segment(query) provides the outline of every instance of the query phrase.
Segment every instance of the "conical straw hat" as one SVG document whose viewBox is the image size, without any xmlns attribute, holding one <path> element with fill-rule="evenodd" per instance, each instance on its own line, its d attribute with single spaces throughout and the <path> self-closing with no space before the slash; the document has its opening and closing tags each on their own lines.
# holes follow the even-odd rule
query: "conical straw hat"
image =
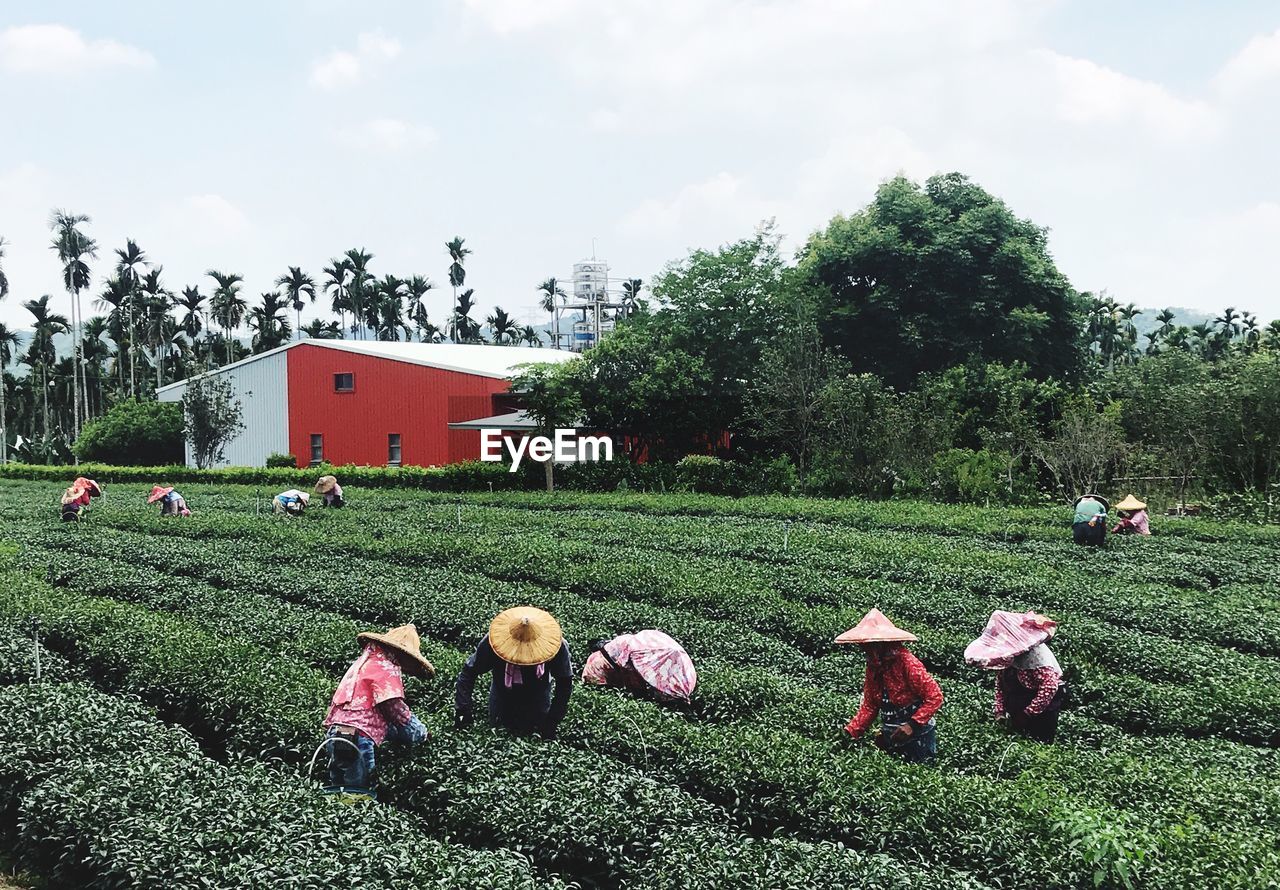
<svg viewBox="0 0 1280 890">
<path fill-rule="evenodd" d="M 314 490 L 318 493 L 323 494 L 327 494 L 335 488 L 337 484 L 336 476 L 331 475 L 326 475 L 321 477 L 317 482 Z"/>
<path fill-rule="evenodd" d="M 910 642 L 919 639 L 914 635 L 897 627 L 878 609 L 873 607 L 856 626 L 836 637 L 835 642 L 844 644 L 851 643 L 858 644 L 876 642 Z"/>
<path fill-rule="evenodd" d="M 498 656 L 508 663 L 520 666 L 529 666 L 543 663 L 553 658 L 560 649 L 563 637 L 561 628 L 553 616 L 546 611 L 532 607 L 516 607 L 504 611 L 497 615 L 491 624 L 489 632 L 490 645 Z"/>
<path fill-rule="evenodd" d="M 1132 494 L 1128 494 L 1125 498 L 1115 505 L 1116 510 L 1134 511 L 1146 509 L 1146 504 L 1138 499 Z"/>
<path fill-rule="evenodd" d="M 981 635 L 967 646 L 964 655 L 966 662 L 975 666 L 991 670 L 1008 667 L 1015 658 L 1046 642 L 1056 634 L 1057 622 L 1040 614 L 1030 611 L 1019 613 L 997 610 L 992 613 Z"/>
<path fill-rule="evenodd" d="M 420 653 L 420 639 L 415 626 L 410 623 L 392 629 L 383 634 L 372 632 L 365 632 L 358 634 L 357 639 L 361 644 L 378 643 L 393 650 L 398 654 L 405 656 L 401 661 L 402 668 L 413 674 L 428 678 L 433 677 L 435 673 L 434 666 Z"/>
<path fill-rule="evenodd" d="M 171 487 L 163 487 L 155 484 L 147 500 L 148 505 L 154 503 L 175 490 Z"/>
<path fill-rule="evenodd" d="M 81 476 L 76 478 L 73 483 L 73 487 L 78 487 L 88 491 L 92 497 L 96 497 L 101 495 L 103 488 L 96 481 L 86 477 Z"/>
</svg>

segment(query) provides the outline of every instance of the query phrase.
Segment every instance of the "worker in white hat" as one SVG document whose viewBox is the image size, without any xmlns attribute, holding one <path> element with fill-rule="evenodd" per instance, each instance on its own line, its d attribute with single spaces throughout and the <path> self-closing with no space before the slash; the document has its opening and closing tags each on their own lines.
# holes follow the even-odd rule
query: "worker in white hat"
<svg viewBox="0 0 1280 890">
<path fill-rule="evenodd" d="M 489 631 L 465 663 L 457 678 L 455 701 L 455 723 L 462 728 L 472 722 L 474 685 L 479 674 L 491 673 L 488 709 L 490 724 L 503 726 L 516 735 L 536 733 L 547 739 L 554 739 L 567 710 L 573 684 L 574 672 L 569 649 L 558 623 L 547 611 L 531 607 L 516 607 L 502 612 L 492 621 Z"/>
<path fill-rule="evenodd" d="M 273 511 L 277 514 L 286 514 L 292 516 L 300 516 L 309 504 L 310 497 L 309 493 L 294 489 L 290 489 L 275 496 L 273 500 Z"/>
<path fill-rule="evenodd" d="M 1133 494 L 1129 494 L 1114 507 L 1120 517 L 1118 522 L 1111 530 L 1112 534 L 1134 534 L 1142 536 L 1147 536 L 1151 535 L 1146 503 L 1137 499 Z"/>
</svg>

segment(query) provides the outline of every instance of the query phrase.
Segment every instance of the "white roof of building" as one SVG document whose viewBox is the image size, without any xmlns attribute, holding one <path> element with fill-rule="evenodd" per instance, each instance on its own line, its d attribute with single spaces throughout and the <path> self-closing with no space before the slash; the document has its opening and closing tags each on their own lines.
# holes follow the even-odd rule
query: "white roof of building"
<svg viewBox="0 0 1280 890">
<path fill-rule="evenodd" d="M 509 430 L 534 430 L 538 424 L 525 412 L 523 410 L 466 421 L 449 423 L 447 428 L 457 430 L 484 430 L 488 429 Z"/>
<path fill-rule="evenodd" d="M 498 379 L 507 379 L 514 375 L 518 366 L 530 363 L 561 363 L 577 357 L 578 353 L 566 350 L 477 344 L 427 343 L 399 341 L 371 341 L 312 339 L 303 339 L 211 371 L 216 374 L 237 368 L 301 345 L 306 345 L 352 352 L 402 362 Z M 184 380 L 160 388 L 157 393 L 183 386 Z"/>
</svg>

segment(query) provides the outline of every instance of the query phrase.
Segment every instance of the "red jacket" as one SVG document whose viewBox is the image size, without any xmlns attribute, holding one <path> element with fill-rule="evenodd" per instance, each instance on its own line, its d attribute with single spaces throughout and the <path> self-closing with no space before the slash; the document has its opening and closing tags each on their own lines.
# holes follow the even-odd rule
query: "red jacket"
<svg viewBox="0 0 1280 890">
<path fill-rule="evenodd" d="M 889 648 L 880 658 L 868 653 L 868 661 L 865 675 L 862 702 L 858 712 L 844 728 L 854 738 L 861 737 L 878 714 L 886 691 L 889 701 L 897 707 L 921 703 L 910 719 L 917 724 L 927 723 L 943 704 L 943 697 L 940 687 L 921 662 L 902 645 Z"/>
</svg>

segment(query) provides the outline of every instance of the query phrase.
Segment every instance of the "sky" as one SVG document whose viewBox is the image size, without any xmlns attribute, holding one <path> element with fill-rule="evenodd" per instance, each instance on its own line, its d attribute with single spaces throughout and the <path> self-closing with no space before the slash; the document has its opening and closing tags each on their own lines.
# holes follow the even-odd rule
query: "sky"
<svg viewBox="0 0 1280 890">
<path fill-rule="evenodd" d="M 1264 320 L 1280 317 L 1280 180 L 1274 161 L 1280 134 L 1280 4 L 1265 2 L 1044 0 L 475 0 L 180 4 L 6 1 L 0 8 L 0 222 L 12 295 L 0 307 L 0 321 L 25 327 L 23 301 L 49 292 L 67 312 L 47 223 L 53 207 L 86 214 L 102 252 L 93 267 L 96 283 L 110 271 L 111 251 L 133 237 L 162 269 L 167 287 L 211 290 L 210 267 L 246 275 L 246 294 L 255 298 L 292 264 L 314 275 L 348 247 L 367 248 L 376 274 L 426 275 L 438 284 L 426 305 L 437 323 L 449 310 L 445 242 L 457 234 L 472 248 L 467 279 L 484 314 L 496 303 L 526 322 L 536 320 L 537 285 L 549 275 L 569 279 L 573 263 L 598 254 L 618 278 L 652 278 L 671 260 L 747 236 L 763 219 L 774 218 L 790 252 L 837 213 L 857 212 L 886 178 L 960 170 L 1049 231 L 1051 251 L 1075 286 L 1143 306 L 1249 310 Z"/>
</svg>

